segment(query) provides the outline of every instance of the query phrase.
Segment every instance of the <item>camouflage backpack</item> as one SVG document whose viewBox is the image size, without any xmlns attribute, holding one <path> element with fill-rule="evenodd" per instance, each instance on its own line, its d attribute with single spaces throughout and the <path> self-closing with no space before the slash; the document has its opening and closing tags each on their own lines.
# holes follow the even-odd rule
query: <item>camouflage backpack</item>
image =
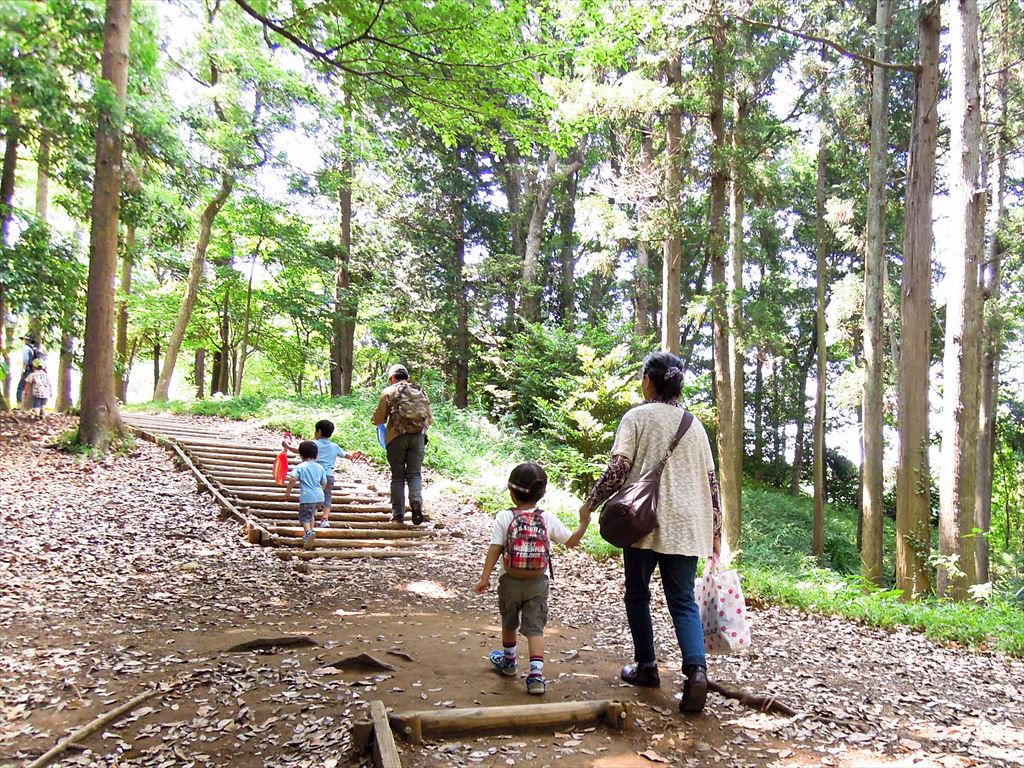
<svg viewBox="0 0 1024 768">
<path fill-rule="evenodd" d="M 430 416 L 430 405 L 428 397 L 422 388 L 414 384 L 409 382 L 400 384 L 391 411 L 391 424 L 400 434 L 421 433 L 429 426 Z"/>
</svg>

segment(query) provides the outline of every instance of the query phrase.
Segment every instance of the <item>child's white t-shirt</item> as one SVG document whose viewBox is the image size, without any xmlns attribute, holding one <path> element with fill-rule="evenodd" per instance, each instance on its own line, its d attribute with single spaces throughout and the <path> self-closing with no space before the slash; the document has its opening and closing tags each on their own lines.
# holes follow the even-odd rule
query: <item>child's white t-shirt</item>
<svg viewBox="0 0 1024 768">
<path fill-rule="evenodd" d="M 507 540 L 508 529 L 513 520 L 514 510 L 509 509 L 498 513 L 495 519 L 492 534 L 491 545 L 497 545 L 504 548 Z M 548 534 L 549 540 L 555 542 L 564 544 L 570 537 L 572 533 L 561 521 L 558 517 L 543 509 L 543 518 Z M 503 558 L 499 558 L 497 564 L 499 575 L 504 573 Z M 519 511 L 524 512 L 532 511 L 535 507 Z"/>
</svg>

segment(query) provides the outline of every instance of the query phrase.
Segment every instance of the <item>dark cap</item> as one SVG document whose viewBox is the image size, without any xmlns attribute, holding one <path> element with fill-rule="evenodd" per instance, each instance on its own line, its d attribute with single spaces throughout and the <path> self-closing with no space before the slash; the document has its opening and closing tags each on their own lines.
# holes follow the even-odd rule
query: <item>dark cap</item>
<svg viewBox="0 0 1024 768">
<path fill-rule="evenodd" d="M 37 341 L 35 337 L 30 335 L 25 335 L 21 337 L 21 339 L 29 342 L 35 344 Z"/>
<path fill-rule="evenodd" d="M 404 365 L 400 364 L 393 364 L 388 370 L 387 374 L 388 378 L 401 374 L 405 374 L 408 378 L 408 370 Z"/>
</svg>

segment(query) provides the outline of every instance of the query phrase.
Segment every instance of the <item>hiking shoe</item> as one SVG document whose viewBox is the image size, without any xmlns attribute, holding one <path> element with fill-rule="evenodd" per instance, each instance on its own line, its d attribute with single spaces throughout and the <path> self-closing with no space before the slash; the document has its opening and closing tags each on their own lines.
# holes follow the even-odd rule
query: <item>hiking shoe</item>
<svg viewBox="0 0 1024 768">
<path fill-rule="evenodd" d="M 546 680 L 541 674 L 529 674 L 526 679 L 527 692 L 532 695 L 543 695 L 546 691 Z"/>
<path fill-rule="evenodd" d="M 688 672 L 679 706 L 680 712 L 685 713 L 700 713 L 705 707 L 708 684 L 705 667 L 695 666 Z"/>
<path fill-rule="evenodd" d="M 311 530 L 304 533 L 302 545 L 304 549 L 312 549 L 315 545 L 315 531 Z"/>
<path fill-rule="evenodd" d="M 422 501 L 410 501 L 412 521 L 413 525 L 420 525 L 423 521 Z"/>
<path fill-rule="evenodd" d="M 401 516 L 392 514 L 391 522 L 395 523 L 404 524 L 405 520 L 404 515 Z"/>
<path fill-rule="evenodd" d="M 318 527 L 321 528 L 330 528 L 331 526 L 330 521 L 326 519 L 323 519 L 319 522 Z"/>
<path fill-rule="evenodd" d="M 625 682 L 638 687 L 660 687 L 660 678 L 657 666 L 656 664 L 630 664 L 623 667 L 620 674 L 620 678 Z"/>
<path fill-rule="evenodd" d="M 517 659 L 508 660 L 503 650 L 496 650 L 491 652 L 489 659 L 495 669 L 505 676 L 515 676 L 517 671 Z"/>
</svg>

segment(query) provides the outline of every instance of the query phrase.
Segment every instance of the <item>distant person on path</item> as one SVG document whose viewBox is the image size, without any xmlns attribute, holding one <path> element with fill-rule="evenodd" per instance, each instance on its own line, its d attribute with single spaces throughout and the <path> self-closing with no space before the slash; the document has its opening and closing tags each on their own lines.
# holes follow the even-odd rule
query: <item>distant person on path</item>
<svg viewBox="0 0 1024 768">
<path fill-rule="evenodd" d="M 318 527 L 325 528 L 330 527 L 329 516 L 332 504 L 332 494 L 335 481 L 335 465 L 338 458 L 353 459 L 359 458 L 359 452 L 348 452 L 329 439 L 335 431 L 335 424 L 329 420 L 319 420 L 315 425 L 314 441 L 318 450 L 316 458 L 316 462 L 322 466 L 325 471 L 327 482 L 324 492 L 324 501 L 322 515 Z M 281 442 L 285 449 L 293 453 L 298 453 L 298 447 L 291 444 L 286 439 Z"/>
<path fill-rule="evenodd" d="M 19 409 L 25 401 L 24 398 L 27 378 L 32 372 L 32 362 L 37 356 L 38 351 L 36 338 L 30 335 L 22 336 L 24 344 L 21 354 L 21 360 L 22 368 L 18 384 L 16 390 L 16 396 Z"/>
<path fill-rule="evenodd" d="M 35 358 L 32 362 L 32 371 L 25 379 L 25 386 L 31 394 L 32 402 L 31 410 L 36 413 L 37 417 L 42 419 L 44 415 L 44 409 L 51 396 L 51 388 L 44 362 L 41 358 Z"/>
<path fill-rule="evenodd" d="M 431 404 L 425 392 L 409 380 L 409 372 L 402 364 L 395 364 L 388 371 L 389 386 L 383 390 L 377 407 L 372 417 L 373 424 L 378 426 L 386 423 L 385 440 L 387 458 L 392 475 L 390 492 L 391 496 L 392 521 L 402 523 L 405 519 L 405 488 L 408 483 L 408 496 L 413 524 L 418 525 L 423 522 L 423 510 L 421 473 L 427 439 L 426 433 L 433 420 Z"/>
<path fill-rule="evenodd" d="M 317 512 L 323 508 L 325 501 L 325 490 L 327 486 L 327 476 L 325 470 L 317 461 L 318 451 L 317 444 L 312 441 L 302 441 L 298 447 L 298 454 L 304 460 L 288 473 L 288 482 L 285 489 L 285 502 L 291 502 L 291 493 L 297 483 L 299 487 L 299 499 L 298 518 L 303 530 L 303 548 L 308 549 L 314 547 L 315 541 L 314 520 Z"/>
<path fill-rule="evenodd" d="M 682 670 L 686 676 L 680 710 L 689 714 L 703 711 L 707 685 L 703 630 L 694 591 L 698 557 L 719 556 L 722 521 L 712 454 L 707 435 L 701 423 L 696 418 L 668 459 L 661 478 L 657 529 L 623 552 L 626 614 L 633 641 L 635 662 L 622 668 L 621 679 L 635 686 L 660 687 L 650 608 L 650 582 L 655 566 L 659 569 L 682 658 Z M 580 511 L 581 517 L 589 514 L 626 484 L 633 483 L 644 473 L 654 468 L 665 456 L 686 411 L 678 401 L 683 380 L 683 362 L 670 353 L 654 353 L 645 358 L 642 370 L 642 391 L 646 402 L 628 411 L 620 422 L 612 448 L 610 464 Z"/>
<path fill-rule="evenodd" d="M 530 663 L 526 684 L 528 693 L 541 696 L 547 690 L 544 674 L 544 631 L 548 614 L 549 572 L 554 572 L 551 566 L 550 541 L 554 540 L 568 547 L 576 546 L 584 535 L 590 521 L 589 513 L 581 516 L 579 526 L 572 534 L 556 516 L 536 506 L 547 490 L 547 476 L 540 464 L 529 462 L 516 466 L 511 473 L 507 485 L 514 507 L 496 516 L 481 576 L 474 588 L 475 594 L 483 594 L 489 589 L 491 572 L 501 559 L 498 593 L 499 610 L 502 621 L 502 649 L 491 652 L 490 661 L 496 670 L 507 676 L 516 676 L 518 630 L 527 638 Z"/>
</svg>

